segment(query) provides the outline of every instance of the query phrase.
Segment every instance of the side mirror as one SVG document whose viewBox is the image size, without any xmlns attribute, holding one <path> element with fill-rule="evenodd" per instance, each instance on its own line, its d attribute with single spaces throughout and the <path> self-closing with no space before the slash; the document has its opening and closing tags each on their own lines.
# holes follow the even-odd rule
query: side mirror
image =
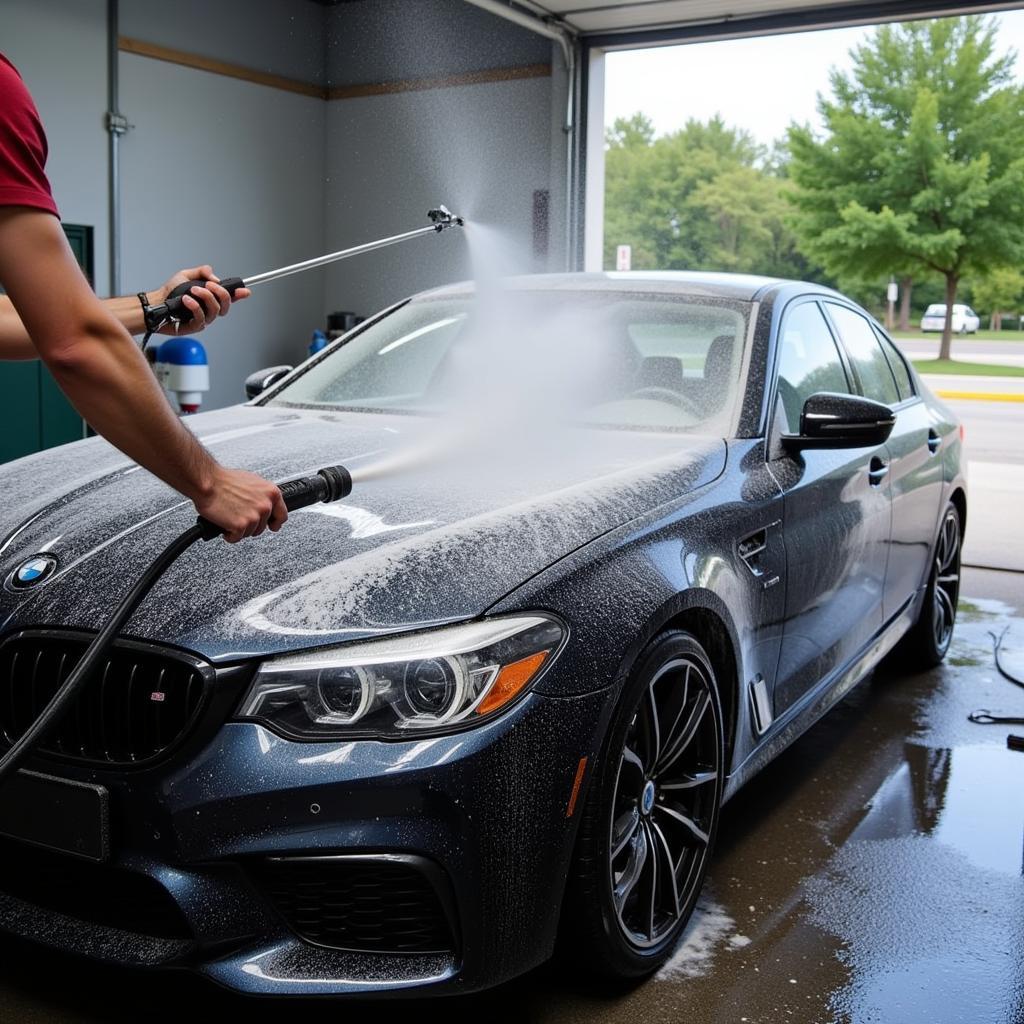
<svg viewBox="0 0 1024 1024">
<path fill-rule="evenodd" d="M 781 440 L 784 447 L 790 450 L 811 449 L 836 449 L 872 447 L 882 444 L 888 439 L 895 423 L 895 414 L 887 405 L 862 397 L 847 394 L 820 392 L 808 397 L 802 409 L 799 435 L 783 435 Z"/>
<path fill-rule="evenodd" d="M 246 397 L 251 400 L 262 393 L 292 371 L 293 366 L 281 365 L 258 370 L 246 377 L 244 384 Z"/>
</svg>

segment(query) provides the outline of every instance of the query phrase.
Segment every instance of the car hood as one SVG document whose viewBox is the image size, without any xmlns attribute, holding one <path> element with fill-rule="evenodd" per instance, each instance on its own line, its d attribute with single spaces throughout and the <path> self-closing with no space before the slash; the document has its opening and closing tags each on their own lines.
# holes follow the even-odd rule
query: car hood
<svg viewBox="0 0 1024 1024">
<path fill-rule="evenodd" d="M 721 439 L 603 430 L 577 432 L 571 459 L 553 460 L 530 472 L 450 475 L 442 472 L 386 476 L 360 483 L 358 468 L 375 462 L 424 428 L 419 418 L 355 413 L 334 414 L 243 406 L 190 418 L 190 425 L 222 464 L 243 467 L 278 480 L 311 473 L 323 465 L 340 463 L 352 467 L 357 481 L 348 500 L 295 512 L 283 531 L 229 546 L 220 540 L 194 546 L 171 567 L 127 625 L 125 635 L 181 646 L 217 662 L 344 641 L 477 616 L 533 575 L 603 533 L 718 477 L 725 467 L 726 445 Z M 191 504 L 95 437 L 0 467 L 0 572 L 4 581 L 25 559 L 44 551 L 58 558 L 57 572 L 28 590 L 0 592 L 0 633 L 30 627 L 97 629 L 147 564 L 176 535 L 195 521 Z"/>
</svg>

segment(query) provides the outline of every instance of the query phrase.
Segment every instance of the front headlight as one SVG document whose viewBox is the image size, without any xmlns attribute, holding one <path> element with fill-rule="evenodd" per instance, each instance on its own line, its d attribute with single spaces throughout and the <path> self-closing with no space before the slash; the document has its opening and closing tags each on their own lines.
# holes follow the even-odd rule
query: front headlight
<svg viewBox="0 0 1024 1024">
<path fill-rule="evenodd" d="M 558 655 L 567 630 L 556 620 L 538 615 L 493 619 L 411 635 L 320 650 L 263 661 L 238 713 L 239 719 L 259 721 L 290 738 L 308 740 L 348 737 L 398 738 L 426 731 L 446 731 L 465 727 L 497 715 L 529 687 Z"/>
</svg>

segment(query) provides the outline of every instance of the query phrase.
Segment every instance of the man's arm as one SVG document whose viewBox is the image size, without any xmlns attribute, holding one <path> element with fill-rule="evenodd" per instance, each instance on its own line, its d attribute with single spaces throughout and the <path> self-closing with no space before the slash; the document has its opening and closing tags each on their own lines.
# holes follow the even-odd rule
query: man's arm
<svg viewBox="0 0 1024 1024">
<path fill-rule="evenodd" d="M 94 429 L 131 458 L 192 500 L 201 514 L 224 528 L 229 542 L 260 533 L 268 525 L 277 530 L 288 516 L 278 488 L 255 475 L 221 467 L 175 416 L 136 343 L 93 293 L 74 258 L 57 219 L 47 212 L 21 207 L 0 207 L 0 279 L 37 351 L 73 405 Z"/>
<path fill-rule="evenodd" d="M 217 284 L 212 284 L 207 288 L 196 287 L 184 299 L 185 306 L 193 313 L 193 320 L 180 326 L 177 332 L 169 324 L 160 333 L 197 333 L 219 316 L 226 315 L 232 303 L 232 296 Z M 0 295 L 0 360 L 26 360 L 38 358 L 39 354 L 9 297 Z M 101 300 L 103 304 L 133 336 L 144 333 L 145 327 L 142 306 L 136 295 Z M 216 282 L 218 280 L 209 264 L 179 271 L 160 288 L 147 293 L 150 306 L 162 304 L 176 286 L 190 280 L 204 280 Z M 234 300 L 247 298 L 252 292 L 243 288 L 234 293 Z"/>
</svg>

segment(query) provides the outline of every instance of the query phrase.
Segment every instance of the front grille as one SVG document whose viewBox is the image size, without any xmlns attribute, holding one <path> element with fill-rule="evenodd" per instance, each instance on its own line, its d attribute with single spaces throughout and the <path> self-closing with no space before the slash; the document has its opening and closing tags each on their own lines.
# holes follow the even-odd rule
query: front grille
<svg viewBox="0 0 1024 1024">
<path fill-rule="evenodd" d="M 186 940 L 194 938 L 185 918 L 170 894 L 155 880 L 147 876 L 110 866 L 96 864 L 4 838 L 0 842 L 0 891 L 32 905 L 98 925 L 164 939 Z"/>
<path fill-rule="evenodd" d="M 257 867 L 258 881 L 289 925 L 300 937 L 319 945 L 348 950 L 385 953 L 454 952 L 453 933 L 437 891 L 422 869 L 407 861 L 342 856 L 316 858 L 271 858 Z"/>
<path fill-rule="evenodd" d="M 186 735 L 198 717 L 206 688 L 204 676 L 197 663 L 140 645 L 126 644 L 113 647 L 105 659 L 98 665 L 83 690 L 44 738 L 40 748 L 50 754 L 111 765 L 129 765 L 149 762 L 170 750 Z M 79 661 L 89 640 L 59 636 L 17 635 L 0 646 L 0 732 L 8 745 L 17 740 L 30 726 Z"/>
</svg>

